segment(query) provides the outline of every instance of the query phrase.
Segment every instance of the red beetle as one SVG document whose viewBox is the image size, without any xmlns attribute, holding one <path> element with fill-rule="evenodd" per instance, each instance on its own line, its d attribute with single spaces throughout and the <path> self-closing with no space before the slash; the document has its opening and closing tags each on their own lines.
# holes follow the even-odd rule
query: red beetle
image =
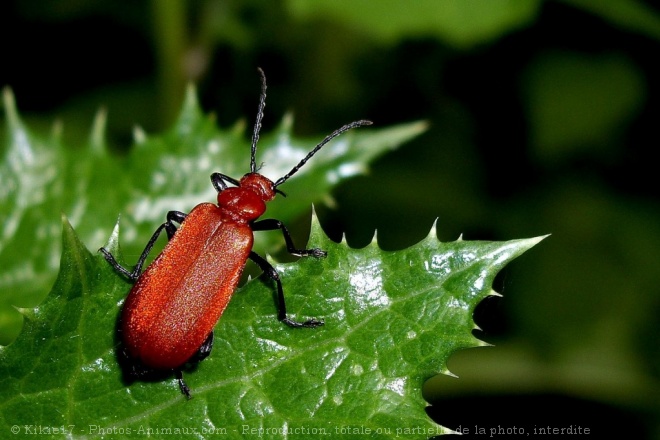
<svg viewBox="0 0 660 440">
<path fill-rule="evenodd" d="M 340 128 L 329 135 L 310 152 L 288 173 L 274 182 L 257 173 L 255 155 L 266 98 L 266 78 L 260 68 L 262 90 L 252 139 L 250 172 L 238 180 L 219 173 L 211 174 L 212 184 L 218 192 L 217 205 L 210 203 L 199 204 L 188 214 L 176 211 L 169 211 L 165 222 L 156 229 L 132 271 L 122 267 L 104 247 L 100 249 L 108 262 L 117 270 L 135 283 L 124 304 L 120 321 L 120 331 L 126 357 L 130 361 L 132 377 L 144 377 L 157 370 L 174 371 L 183 394 L 190 398 L 190 391 L 182 378 L 182 369 L 187 363 L 200 361 L 210 354 L 213 341 L 213 328 L 221 316 L 237 286 L 247 259 L 252 259 L 277 285 L 278 319 L 292 327 L 315 327 L 323 325 L 322 321 L 311 319 L 300 323 L 288 318 L 282 285 L 277 272 L 265 259 L 253 252 L 253 231 L 281 229 L 289 253 L 298 256 L 324 257 L 326 253 L 319 249 L 296 249 L 284 223 L 274 219 L 256 220 L 266 211 L 266 202 L 273 200 L 280 186 L 294 174 L 318 151 L 333 138 L 352 128 L 372 124 L 365 120 L 355 121 Z M 160 255 L 141 273 L 143 264 L 154 244 L 164 229 L 169 241 Z M 175 223 L 181 224 L 177 230 Z"/>
</svg>

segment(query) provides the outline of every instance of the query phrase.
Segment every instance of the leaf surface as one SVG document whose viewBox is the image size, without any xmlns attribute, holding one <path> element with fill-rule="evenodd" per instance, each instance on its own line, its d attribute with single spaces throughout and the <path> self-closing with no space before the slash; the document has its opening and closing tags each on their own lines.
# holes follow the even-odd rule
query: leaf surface
<svg viewBox="0 0 660 440">
<path fill-rule="evenodd" d="M 115 328 L 122 301 L 130 287 L 99 255 L 92 255 L 78 239 L 68 223 L 64 221 L 62 266 L 57 282 L 44 303 L 26 313 L 25 329 L 15 342 L 0 351 L 1 433 L 18 426 L 22 433 L 31 426 L 63 426 L 72 438 L 100 438 L 111 433 L 114 439 L 149 433 L 155 438 L 167 438 L 174 433 L 190 439 L 221 433 L 233 438 L 256 435 L 266 438 L 308 438 L 319 435 L 338 437 L 359 433 L 375 438 L 428 438 L 447 431 L 428 418 L 420 390 L 425 380 L 439 372 L 447 372 L 447 359 L 455 350 L 482 345 L 472 334 L 472 312 L 480 300 L 493 293 L 491 286 L 495 275 L 503 266 L 538 242 L 541 238 L 500 242 L 438 242 L 434 228 L 425 240 L 403 251 L 383 252 L 375 242 L 359 250 L 329 240 L 314 219 L 309 246 L 326 249 L 329 257 L 276 265 L 284 284 L 290 316 L 300 320 L 311 316 L 325 320 L 325 326 L 315 329 L 292 329 L 277 321 L 272 282 L 259 277 L 237 291 L 215 330 L 216 338 L 212 355 L 185 376 L 194 396 L 189 402 L 180 393 L 173 377 L 152 381 L 127 381 L 117 361 L 118 343 Z M 107 246 L 118 253 L 116 229 Z"/>
</svg>

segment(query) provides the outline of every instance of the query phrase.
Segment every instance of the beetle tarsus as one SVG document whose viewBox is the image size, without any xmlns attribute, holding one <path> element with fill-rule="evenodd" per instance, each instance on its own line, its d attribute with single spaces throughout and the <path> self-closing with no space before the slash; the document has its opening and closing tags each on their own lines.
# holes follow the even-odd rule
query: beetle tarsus
<svg viewBox="0 0 660 440">
<path fill-rule="evenodd" d="M 186 397 L 189 401 L 192 397 L 190 392 L 190 388 L 187 385 L 183 379 L 183 376 L 181 370 L 175 370 L 175 376 L 179 385 L 179 387 L 181 391 Z"/>
<path fill-rule="evenodd" d="M 322 250 L 322 249 L 317 248 L 314 248 L 310 249 L 306 249 L 302 251 L 304 252 L 299 255 L 302 256 L 310 256 L 316 258 L 323 258 L 327 257 L 327 252 Z"/>
<path fill-rule="evenodd" d="M 303 322 L 294 321 L 288 318 L 283 318 L 282 322 L 293 328 L 314 328 L 319 327 L 324 325 L 324 321 L 320 321 L 315 319 L 311 319 Z"/>
</svg>

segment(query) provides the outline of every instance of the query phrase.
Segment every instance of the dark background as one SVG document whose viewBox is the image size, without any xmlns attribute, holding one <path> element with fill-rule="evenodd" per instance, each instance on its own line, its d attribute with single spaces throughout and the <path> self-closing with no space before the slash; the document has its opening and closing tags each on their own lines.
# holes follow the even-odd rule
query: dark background
<svg viewBox="0 0 660 440">
<path fill-rule="evenodd" d="M 257 65 L 265 69 L 270 86 L 265 130 L 274 127 L 287 110 L 295 114 L 295 132 L 301 135 L 322 135 L 351 120 L 369 118 L 379 126 L 424 119 L 431 124 L 426 134 L 374 163 L 370 173 L 335 188 L 336 207 L 317 207 L 324 228 L 336 240 L 344 233 L 352 247 L 367 245 L 377 228 L 380 246 L 394 251 L 423 239 L 437 217 L 439 239 L 503 240 L 553 234 L 505 270 L 494 287 L 505 296 L 484 301 L 476 312 L 479 337 L 497 347 L 462 352 L 451 358 L 450 369 L 461 378 L 436 378 L 427 385 L 427 397 L 435 404 L 428 412 L 449 428 L 524 428 L 581 426 L 600 438 L 605 433 L 648 439 L 659 436 L 660 348 L 658 344 L 660 304 L 660 206 L 655 151 L 659 144 L 660 7 L 632 0 L 414 2 L 402 10 L 397 1 L 127 1 L 6 1 L 0 19 L 0 85 L 11 86 L 24 119 L 33 129 L 47 131 L 56 118 L 64 123 L 66 141 L 72 145 L 87 139 L 94 113 L 102 106 L 108 109 L 108 142 L 119 153 L 131 146 L 133 125 L 139 124 L 148 132 L 164 131 L 176 118 L 187 82 L 195 81 L 204 111 L 215 112 L 221 127 L 254 114 Z"/>
</svg>

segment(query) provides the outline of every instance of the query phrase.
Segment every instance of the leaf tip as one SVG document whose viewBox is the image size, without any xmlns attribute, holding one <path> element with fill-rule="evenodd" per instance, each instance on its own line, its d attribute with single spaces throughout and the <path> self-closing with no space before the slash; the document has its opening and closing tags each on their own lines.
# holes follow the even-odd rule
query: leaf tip
<svg viewBox="0 0 660 440">
<path fill-rule="evenodd" d="M 65 260 L 72 252 L 85 253 L 89 253 L 89 252 L 76 233 L 67 216 L 63 213 L 61 213 L 62 231 L 62 255 L 60 264 L 62 265 Z"/>
<path fill-rule="evenodd" d="M 68 218 L 64 212 L 61 212 L 60 215 L 60 219 L 63 225 L 63 226 L 68 225 L 68 227 L 71 227 L 70 223 L 68 219 Z"/>
<path fill-rule="evenodd" d="M 93 121 L 92 128 L 90 136 L 90 146 L 94 152 L 100 152 L 104 150 L 105 146 L 105 139 L 107 123 L 107 109 L 104 107 L 100 107 L 96 113 Z"/>
<path fill-rule="evenodd" d="M 189 83 L 186 88 L 184 99 L 179 115 L 173 127 L 174 131 L 180 134 L 185 135 L 189 134 L 193 128 L 195 123 L 203 118 L 203 113 L 199 105 L 195 84 Z"/>
<path fill-rule="evenodd" d="M 117 220 L 109 237 L 104 246 L 105 249 L 114 254 L 119 253 L 120 249 L 119 242 L 120 222 L 121 216 L 118 216 Z"/>
<path fill-rule="evenodd" d="M 320 222 L 316 213 L 314 205 L 312 203 L 312 208 L 310 224 L 310 242 L 317 242 L 319 238 L 323 236 L 323 230 L 320 224 Z"/>
<path fill-rule="evenodd" d="M 315 207 L 313 203 L 311 207 L 311 212 L 312 222 L 316 221 L 317 223 L 318 221 L 317 215 L 315 211 Z"/>
<path fill-rule="evenodd" d="M 136 145 L 141 145 L 145 143 L 147 139 L 147 135 L 143 128 L 139 125 L 135 125 L 133 128 L 133 140 Z"/>
<path fill-rule="evenodd" d="M 393 149 L 397 148 L 402 144 L 418 136 L 427 130 L 429 126 L 428 122 L 424 120 L 401 124 L 393 127 L 387 127 L 378 131 L 371 135 L 372 139 L 377 139 L 383 142 L 388 148 Z"/>
<path fill-rule="evenodd" d="M 433 223 L 429 231 L 428 238 L 429 239 L 437 239 L 437 223 L 439 219 L 440 218 L 436 218 Z"/>
<path fill-rule="evenodd" d="M 477 342 L 477 346 L 480 347 L 493 347 L 494 345 L 490 343 L 489 343 L 477 338 L 475 338 Z"/>
<path fill-rule="evenodd" d="M 293 126 L 294 121 L 294 117 L 293 112 L 289 111 L 287 111 L 283 116 L 279 127 L 282 132 L 287 133 L 291 133 Z"/>
<path fill-rule="evenodd" d="M 410 127 L 411 131 L 412 132 L 416 135 L 420 134 L 428 130 L 430 126 L 430 122 L 426 120 L 421 120 L 419 121 L 413 122 Z"/>
<path fill-rule="evenodd" d="M 7 120 L 8 127 L 13 131 L 18 130 L 22 130 L 22 126 L 16 105 L 15 97 L 13 91 L 8 85 L 3 88 L 3 103 Z"/>
<path fill-rule="evenodd" d="M 533 247 L 551 235 L 552 234 L 548 234 L 540 236 L 520 240 L 520 241 L 524 246 L 525 250 L 531 249 Z"/>
<path fill-rule="evenodd" d="M 546 234 L 542 236 L 536 237 L 537 240 L 535 244 L 539 242 L 552 235 L 553 234 L 549 233 L 547 234 Z"/>
<path fill-rule="evenodd" d="M 14 306 L 12 306 L 14 309 L 24 317 L 29 319 L 32 318 L 32 320 L 35 316 L 36 308 L 26 308 Z"/>
<path fill-rule="evenodd" d="M 244 135 L 247 128 L 247 124 L 246 119 L 242 118 L 238 120 L 237 120 L 232 127 L 231 130 L 232 135 L 233 135 L 237 137 L 241 137 Z"/>
<path fill-rule="evenodd" d="M 184 102 L 184 108 L 191 108 L 198 109 L 197 91 L 196 87 L 194 83 L 191 82 L 187 84 L 185 93 Z"/>
<path fill-rule="evenodd" d="M 494 290 L 490 290 L 492 291 L 487 295 L 490 296 L 502 297 L 503 295 L 498 292 Z"/>
<path fill-rule="evenodd" d="M 63 122 L 59 119 L 55 119 L 53 122 L 51 129 L 51 137 L 54 143 L 55 142 L 59 142 L 61 139 L 63 131 Z"/>
</svg>

